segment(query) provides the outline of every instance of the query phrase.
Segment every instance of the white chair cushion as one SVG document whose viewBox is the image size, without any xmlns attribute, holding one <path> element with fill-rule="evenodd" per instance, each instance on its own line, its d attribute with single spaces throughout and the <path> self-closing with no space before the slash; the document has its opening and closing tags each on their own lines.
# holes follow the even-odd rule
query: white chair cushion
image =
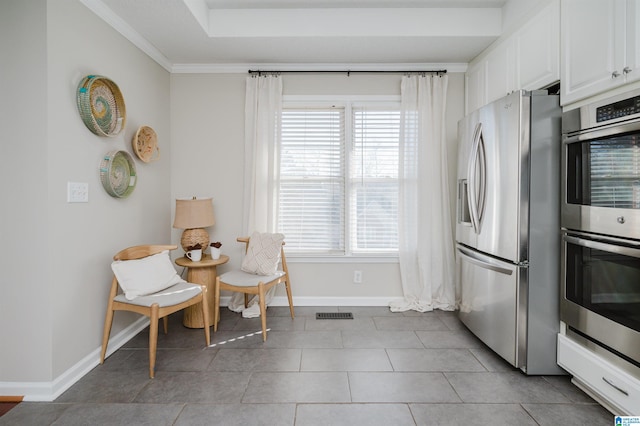
<svg viewBox="0 0 640 426">
<path fill-rule="evenodd" d="M 137 297 L 158 292 L 178 283 L 185 282 L 177 273 L 169 257 L 169 252 L 166 250 L 160 253 L 139 259 L 131 260 L 123 260 L 114 261 L 111 266 L 120 286 L 124 293 L 127 300 L 131 300 Z"/>
<path fill-rule="evenodd" d="M 239 287 L 246 287 L 257 286 L 259 282 L 268 283 L 285 275 L 284 271 L 277 271 L 273 274 L 269 275 L 257 275 L 237 270 L 233 270 L 225 273 L 219 276 L 221 282 Z"/>
<path fill-rule="evenodd" d="M 172 306 L 188 300 L 202 292 L 201 286 L 183 281 L 177 284 L 156 293 L 137 297 L 132 300 L 127 299 L 124 294 L 117 295 L 114 299 L 116 301 L 142 306 L 150 307 L 153 303 L 158 303 L 159 307 L 163 307 Z"/>
<path fill-rule="evenodd" d="M 275 273 L 280 260 L 280 256 L 284 235 L 279 233 L 264 233 L 254 232 L 250 237 L 249 245 L 241 266 L 241 270 L 245 272 L 260 275 L 271 275 Z"/>
</svg>

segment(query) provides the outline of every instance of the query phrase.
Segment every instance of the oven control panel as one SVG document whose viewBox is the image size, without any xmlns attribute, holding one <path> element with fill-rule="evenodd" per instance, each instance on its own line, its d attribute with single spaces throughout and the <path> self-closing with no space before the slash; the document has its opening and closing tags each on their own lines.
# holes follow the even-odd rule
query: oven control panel
<svg viewBox="0 0 640 426">
<path fill-rule="evenodd" d="M 626 99 L 613 103 L 601 106 L 596 109 L 596 121 L 601 122 L 610 120 L 635 114 L 640 113 L 640 96 L 636 96 L 631 98 Z"/>
</svg>

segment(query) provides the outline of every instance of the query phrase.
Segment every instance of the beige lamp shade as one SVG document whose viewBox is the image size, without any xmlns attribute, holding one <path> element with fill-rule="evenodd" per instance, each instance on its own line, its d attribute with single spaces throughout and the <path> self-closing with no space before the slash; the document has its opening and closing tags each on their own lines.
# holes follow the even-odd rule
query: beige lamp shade
<svg viewBox="0 0 640 426">
<path fill-rule="evenodd" d="M 174 228 L 185 229 L 181 238 L 181 244 L 186 253 L 190 247 L 200 244 L 204 252 L 209 244 L 209 233 L 202 228 L 211 226 L 215 224 L 215 220 L 213 212 L 212 198 L 198 198 L 194 197 L 191 199 L 176 199 L 175 217 L 173 225 Z"/>
</svg>

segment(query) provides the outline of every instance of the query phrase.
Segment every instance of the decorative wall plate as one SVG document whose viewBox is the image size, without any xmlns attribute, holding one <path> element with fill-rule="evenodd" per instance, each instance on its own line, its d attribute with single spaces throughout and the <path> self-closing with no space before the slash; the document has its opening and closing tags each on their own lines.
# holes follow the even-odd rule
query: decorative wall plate
<svg viewBox="0 0 640 426">
<path fill-rule="evenodd" d="M 126 198 L 132 193 L 135 188 L 137 181 L 137 176 L 134 161 L 130 154 L 125 151 L 114 150 L 107 153 L 101 162 L 100 167 L 100 175 L 102 184 L 107 193 L 113 197 L 120 198 Z"/>
<path fill-rule="evenodd" d="M 117 85 L 112 81 L 105 77 L 97 75 L 89 75 L 82 79 L 78 86 L 77 95 L 77 104 L 80 115 L 87 128 L 96 135 L 101 136 L 114 137 L 125 127 L 126 119 L 126 109 L 123 97 Z"/>
<path fill-rule="evenodd" d="M 141 126 L 137 131 L 132 140 L 132 146 L 135 153 L 141 161 L 147 163 L 158 160 L 160 156 L 160 151 L 157 142 L 157 134 L 151 127 L 145 126 Z"/>
</svg>

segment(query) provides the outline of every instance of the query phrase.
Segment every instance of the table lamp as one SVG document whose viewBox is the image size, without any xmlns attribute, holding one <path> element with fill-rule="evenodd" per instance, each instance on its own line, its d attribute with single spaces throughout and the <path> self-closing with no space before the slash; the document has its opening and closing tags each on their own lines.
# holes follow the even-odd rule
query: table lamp
<svg viewBox="0 0 640 426">
<path fill-rule="evenodd" d="M 181 239 L 181 246 L 186 253 L 189 248 L 199 243 L 203 251 L 207 249 L 210 241 L 208 232 L 204 228 L 214 225 L 215 221 L 213 211 L 212 198 L 198 198 L 194 197 L 190 199 L 176 199 L 175 219 L 173 224 L 173 228 L 184 229 Z"/>
</svg>

